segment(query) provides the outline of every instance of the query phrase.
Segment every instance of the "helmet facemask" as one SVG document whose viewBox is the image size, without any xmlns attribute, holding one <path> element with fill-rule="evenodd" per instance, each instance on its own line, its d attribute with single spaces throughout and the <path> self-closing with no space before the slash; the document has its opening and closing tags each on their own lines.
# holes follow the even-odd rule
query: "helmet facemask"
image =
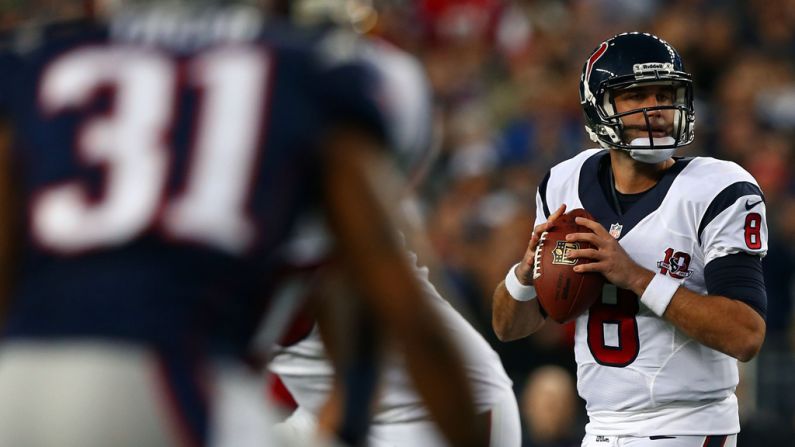
<svg viewBox="0 0 795 447">
<path fill-rule="evenodd" d="M 624 86 L 620 85 L 610 88 L 605 87 L 604 91 L 597 95 L 602 97 L 601 104 L 597 105 L 596 109 L 603 124 L 596 126 L 597 138 L 594 142 L 607 143 L 610 147 L 624 150 L 637 149 L 674 149 L 691 143 L 694 138 L 694 118 L 691 81 L 680 81 L 645 83 L 634 83 Z M 639 87 L 645 85 L 667 85 L 673 87 L 673 99 L 672 104 L 632 109 L 622 112 L 616 112 L 615 95 L 619 91 Z M 624 117 L 636 114 L 642 114 L 648 134 L 645 143 L 639 142 L 637 137 L 631 141 L 625 135 Z M 649 116 L 650 112 L 671 110 L 674 114 L 671 120 L 672 130 L 667 137 L 654 137 L 652 124 Z"/>
<path fill-rule="evenodd" d="M 655 160 L 663 156 L 663 151 L 672 155 L 674 150 L 693 141 L 695 117 L 693 102 L 693 89 L 691 77 L 684 69 L 681 58 L 674 48 L 658 37 L 644 33 L 624 33 L 607 40 L 595 49 L 584 65 L 580 85 L 580 97 L 586 120 L 586 130 L 593 141 L 608 149 L 618 149 L 636 153 L 645 152 L 644 160 Z M 652 106 L 617 112 L 615 99 L 619 92 L 649 86 L 667 86 L 672 89 L 670 105 L 666 102 Z M 670 130 L 667 136 L 661 138 L 654 128 L 651 113 L 662 110 L 667 114 L 666 125 Z M 633 119 L 635 126 L 641 127 L 648 132 L 645 136 L 627 136 L 626 118 L 640 113 L 643 120 Z"/>
</svg>

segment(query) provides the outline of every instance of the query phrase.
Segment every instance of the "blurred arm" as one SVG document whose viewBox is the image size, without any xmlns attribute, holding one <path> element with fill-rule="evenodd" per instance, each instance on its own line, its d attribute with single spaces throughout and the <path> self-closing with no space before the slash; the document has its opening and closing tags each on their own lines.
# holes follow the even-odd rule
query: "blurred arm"
<svg viewBox="0 0 795 447">
<path fill-rule="evenodd" d="M 454 345 L 442 331 L 436 313 L 424 299 L 407 259 L 405 250 L 399 243 L 389 210 L 396 208 L 400 184 L 391 181 L 394 175 L 378 143 L 367 135 L 355 131 L 339 132 L 332 137 L 326 160 L 327 175 L 324 182 L 330 225 L 334 231 L 341 257 L 354 286 L 373 314 L 377 327 L 383 327 L 405 354 L 408 372 L 434 418 L 453 446 L 488 446 L 486 429 L 476 418 L 472 392 L 463 370 L 461 357 Z"/>
<path fill-rule="evenodd" d="M 15 251 L 15 232 L 18 223 L 15 209 L 13 175 L 11 167 L 11 133 L 9 123 L 5 120 L 0 120 L 0 328 L 4 323 L 9 303 L 12 277 L 13 260 Z"/>
<path fill-rule="evenodd" d="M 354 294 L 347 283 L 341 279 L 337 267 L 331 267 L 324 274 L 322 285 L 322 299 L 315 299 L 318 328 L 334 372 L 331 391 L 318 416 L 318 431 L 322 438 L 338 438 L 348 445 L 356 446 L 365 444 L 373 407 L 379 370 L 381 341 L 380 335 L 371 318 L 366 318 L 373 313 L 368 312 L 362 300 L 350 299 Z"/>
</svg>

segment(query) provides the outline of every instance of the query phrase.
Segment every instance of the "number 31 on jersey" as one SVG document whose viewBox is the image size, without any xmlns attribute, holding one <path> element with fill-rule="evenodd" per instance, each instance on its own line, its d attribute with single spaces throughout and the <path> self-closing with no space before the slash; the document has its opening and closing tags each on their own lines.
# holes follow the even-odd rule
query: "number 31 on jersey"
<svg viewBox="0 0 795 447">
<path fill-rule="evenodd" d="M 261 138 L 263 112 L 268 100 L 269 56 L 258 49 L 245 47 L 225 48 L 203 54 L 186 62 L 179 62 L 153 51 L 121 47 L 87 47 L 70 52 L 56 60 L 45 73 L 41 82 L 39 100 L 44 113 L 49 117 L 86 107 L 102 89 L 112 88 L 113 100 L 110 114 L 90 117 L 82 123 L 75 143 L 78 159 L 87 166 L 105 168 L 102 199 L 97 202 L 87 196 L 85 186 L 77 179 L 52 186 L 39 194 L 32 208 L 33 231 L 37 240 L 46 248 L 66 254 L 126 243 L 155 226 L 171 237 L 195 241 L 233 253 L 245 251 L 255 238 L 255 226 L 246 212 L 247 193 L 254 174 Z M 177 100 L 179 88 L 192 88 L 201 93 L 185 187 L 178 195 L 163 203 L 169 175 L 172 149 L 166 143 L 178 108 Z M 188 83 L 182 86 L 178 81 L 184 76 Z"/>
</svg>

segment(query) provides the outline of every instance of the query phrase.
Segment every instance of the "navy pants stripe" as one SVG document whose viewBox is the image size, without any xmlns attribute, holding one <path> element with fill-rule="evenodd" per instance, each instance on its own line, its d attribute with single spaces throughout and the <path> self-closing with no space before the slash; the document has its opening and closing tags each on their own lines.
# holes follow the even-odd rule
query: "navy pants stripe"
<svg viewBox="0 0 795 447">
<path fill-rule="evenodd" d="M 727 435 L 721 435 L 719 436 L 707 436 L 704 442 L 703 447 L 723 447 L 727 439 Z"/>
<path fill-rule="evenodd" d="M 209 434 L 209 415 L 207 394 L 202 386 L 198 373 L 199 369 L 196 362 L 164 354 L 159 356 L 159 374 L 169 403 L 177 425 L 178 432 L 185 447 L 200 447 L 207 445 Z"/>
</svg>

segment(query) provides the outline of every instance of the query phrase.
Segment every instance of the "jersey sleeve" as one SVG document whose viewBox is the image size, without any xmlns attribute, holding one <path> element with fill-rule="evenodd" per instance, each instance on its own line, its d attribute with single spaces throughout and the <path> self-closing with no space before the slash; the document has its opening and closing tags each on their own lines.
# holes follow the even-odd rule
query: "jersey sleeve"
<svg viewBox="0 0 795 447">
<path fill-rule="evenodd" d="M 701 220 L 698 234 L 700 243 L 703 249 L 705 265 L 717 258 L 736 253 L 744 253 L 762 257 L 766 254 L 768 247 L 768 229 L 766 221 L 766 211 L 765 200 L 762 192 L 756 183 L 748 179 L 738 181 L 726 187 L 716 195 L 707 208 Z"/>
</svg>

